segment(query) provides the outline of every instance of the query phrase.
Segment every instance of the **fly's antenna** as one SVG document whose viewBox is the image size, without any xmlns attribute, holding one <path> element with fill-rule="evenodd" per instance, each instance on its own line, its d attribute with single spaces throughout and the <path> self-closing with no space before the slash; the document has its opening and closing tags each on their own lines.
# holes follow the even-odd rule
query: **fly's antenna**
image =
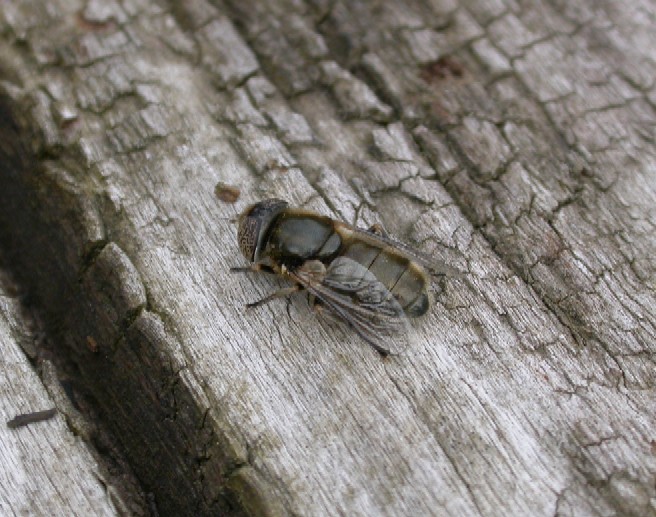
<svg viewBox="0 0 656 517">
<path fill-rule="evenodd" d="M 221 217 L 217 218 L 218 220 L 227 221 L 231 224 L 237 224 L 238 222 L 238 216 L 234 216 L 236 217 Z"/>
<path fill-rule="evenodd" d="M 227 221 L 231 224 L 236 224 L 239 222 L 239 218 L 240 214 L 235 208 L 235 215 L 231 217 L 219 217 L 216 219 L 223 221 Z"/>
</svg>

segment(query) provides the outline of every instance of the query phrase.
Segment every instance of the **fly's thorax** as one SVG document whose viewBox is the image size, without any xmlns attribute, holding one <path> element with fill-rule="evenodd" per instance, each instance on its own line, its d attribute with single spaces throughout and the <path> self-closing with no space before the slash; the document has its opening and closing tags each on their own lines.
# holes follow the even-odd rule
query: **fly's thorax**
<svg viewBox="0 0 656 517">
<path fill-rule="evenodd" d="M 302 211 L 287 210 L 277 218 L 268 235 L 263 254 L 280 263 L 286 263 L 299 265 L 303 262 L 309 260 L 326 261 L 336 255 L 340 248 L 342 242 L 340 237 L 334 230 L 334 221 L 330 218 Z"/>
<path fill-rule="evenodd" d="M 288 203 L 278 199 L 269 199 L 258 203 L 251 205 L 244 210 L 240 216 L 238 222 L 238 241 L 240 250 L 247 260 L 254 262 L 258 261 L 262 255 L 262 251 L 268 234 L 277 217 L 287 209 Z"/>
</svg>

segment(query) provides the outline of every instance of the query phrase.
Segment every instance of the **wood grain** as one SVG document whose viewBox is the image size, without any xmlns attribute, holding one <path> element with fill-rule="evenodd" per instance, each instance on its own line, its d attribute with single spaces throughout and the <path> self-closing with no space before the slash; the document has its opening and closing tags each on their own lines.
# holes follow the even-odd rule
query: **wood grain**
<svg viewBox="0 0 656 517">
<path fill-rule="evenodd" d="M 286 1 L 92 2 L 0 3 L 1 136 L 0 243 L 13 258 L 15 272 L 47 322 L 47 331 L 97 401 L 101 424 L 118 439 L 161 515 L 232 513 L 283 515 L 656 515 L 655 270 L 655 39 L 653 2 L 594 1 L 517 3 L 513 1 L 290 2 Z M 348 330 L 313 315 L 302 297 L 246 312 L 242 306 L 278 288 L 276 279 L 229 275 L 229 267 L 243 264 L 229 219 L 250 202 L 274 196 L 365 227 L 375 222 L 459 272 L 438 282 L 436 307 L 417 327 L 418 342 L 402 356 L 384 359 Z M 213 191 L 219 182 L 237 187 L 242 193 L 235 205 L 217 200 Z M 99 351 L 89 350 L 88 335 Z"/>
<path fill-rule="evenodd" d="M 17 299 L 10 291 L 4 277 L 0 277 L 0 342 L 3 346 L 0 361 L 0 455 L 3 465 L 0 475 L 0 512 L 4 515 L 118 515 L 124 503 L 120 498 L 108 491 L 105 482 L 108 473 L 97 462 L 85 443 L 71 432 L 63 416 L 51 408 L 56 404 L 27 360 L 22 345 L 28 350 L 35 337 L 30 330 L 30 325 L 21 313 Z M 26 414 L 40 411 L 49 412 L 49 420 L 28 422 Z"/>
</svg>

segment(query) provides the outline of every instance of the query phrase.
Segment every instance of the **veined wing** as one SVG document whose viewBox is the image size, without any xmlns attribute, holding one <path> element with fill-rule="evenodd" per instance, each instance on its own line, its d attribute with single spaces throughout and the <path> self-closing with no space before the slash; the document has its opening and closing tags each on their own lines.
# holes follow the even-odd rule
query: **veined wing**
<svg viewBox="0 0 656 517">
<path fill-rule="evenodd" d="M 326 270 L 319 261 L 310 261 L 289 275 L 323 303 L 327 309 L 340 319 L 349 323 L 362 338 L 383 354 L 398 354 L 406 348 L 409 342 L 410 326 L 402 308 L 391 292 L 364 266 L 347 257 L 337 257 Z"/>
<path fill-rule="evenodd" d="M 419 264 L 429 273 L 436 276 L 443 276 L 443 275 L 455 277 L 462 274 L 458 269 L 434 258 L 429 255 L 418 250 L 413 247 L 386 234 L 380 234 L 367 230 L 355 227 L 347 223 L 340 222 L 339 227 L 342 232 L 350 232 L 358 236 L 357 238 L 366 242 L 370 242 L 374 247 L 382 247 L 387 246 L 398 250 L 404 254 L 410 259 Z"/>
</svg>

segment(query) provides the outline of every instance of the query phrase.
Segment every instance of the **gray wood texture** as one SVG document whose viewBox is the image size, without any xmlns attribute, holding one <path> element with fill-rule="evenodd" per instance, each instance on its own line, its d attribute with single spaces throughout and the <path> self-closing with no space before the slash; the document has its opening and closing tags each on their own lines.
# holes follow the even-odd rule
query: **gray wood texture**
<svg viewBox="0 0 656 517">
<path fill-rule="evenodd" d="M 21 415 L 54 408 L 57 400 L 57 389 L 54 397 L 47 391 L 40 378 L 26 359 L 25 350 L 31 349 L 36 338 L 30 331 L 30 325 L 21 313 L 18 301 L 5 281 L 0 276 L 0 341 L 2 349 L 0 361 L 0 456 L 2 463 L 0 474 L 0 515 L 110 516 L 119 515 L 116 507 L 125 508 L 117 494 L 107 490 L 105 483 L 106 473 L 96 462 L 85 443 L 71 432 L 62 414 L 55 414 L 54 418 L 11 429 L 6 423 Z M 48 370 L 47 363 L 43 362 L 44 370 Z"/>
<path fill-rule="evenodd" d="M 515 1 L 511 0 L 293 1 L 31 1 L 0 2 L 0 179 L 0 240 L 34 306 L 43 313 L 47 331 L 96 401 L 100 422 L 116 439 L 161 515 L 234 513 L 256 515 L 656 515 L 656 306 L 655 302 L 656 100 L 656 2 L 644 0 Z M 229 266 L 242 265 L 230 219 L 250 202 L 275 196 L 364 227 L 375 222 L 459 272 L 438 282 L 437 302 L 429 315 L 416 325 L 417 341 L 404 355 L 384 359 L 347 329 L 314 316 L 302 297 L 245 313 L 243 306 L 278 287 L 276 279 L 230 275 Z M 218 201 L 213 192 L 218 182 L 239 187 L 241 196 L 235 205 Z"/>
</svg>

